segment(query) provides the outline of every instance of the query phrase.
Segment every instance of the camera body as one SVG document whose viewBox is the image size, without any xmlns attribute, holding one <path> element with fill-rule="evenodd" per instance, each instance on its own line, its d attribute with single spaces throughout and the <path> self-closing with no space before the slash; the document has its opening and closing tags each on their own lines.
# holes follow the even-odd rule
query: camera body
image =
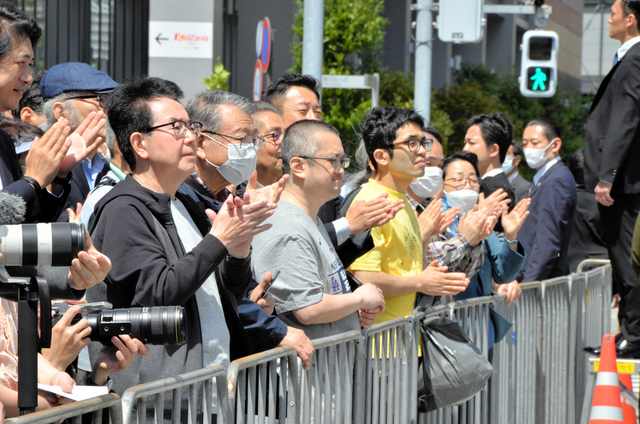
<svg viewBox="0 0 640 424">
<path fill-rule="evenodd" d="M 73 318 L 72 325 L 83 319 L 87 320 L 92 331 L 89 337 L 92 341 L 96 341 L 106 345 L 111 345 L 111 337 L 126 334 L 138 339 L 146 344 L 157 345 L 182 345 L 185 341 L 185 331 L 184 308 L 180 306 L 166 306 L 119 309 L 111 309 L 112 305 L 106 301 L 81 305 L 82 311 Z M 54 325 L 65 315 L 70 305 L 61 302 L 53 304 L 52 309 L 54 313 L 53 320 Z"/>
</svg>

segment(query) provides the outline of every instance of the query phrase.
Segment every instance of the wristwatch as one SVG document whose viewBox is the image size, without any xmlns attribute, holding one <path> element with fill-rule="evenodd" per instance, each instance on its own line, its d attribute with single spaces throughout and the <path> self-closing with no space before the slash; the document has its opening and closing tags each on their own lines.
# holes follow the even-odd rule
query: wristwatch
<svg viewBox="0 0 640 424">
<path fill-rule="evenodd" d="M 72 172 L 69 172 L 66 177 L 67 178 L 62 178 L 58 176 L 55 177 L 53 181 L 53 183 L 65 186 L 69 184 L 72 178 Z"/>
<path fill-rule="evenodd" d="M 110 393 L 112 390 L 113 384 L 113 380 L 109 377 L 108 377 L 106 382 L 102 385 L 100 385 L 96 384 L 93 380 L 93 376 L 92 372 L 88 372 L 87 375 L 87 381 L 86 385 L 89 386 L 103 386 L 107 388 Z"/>
</svg>

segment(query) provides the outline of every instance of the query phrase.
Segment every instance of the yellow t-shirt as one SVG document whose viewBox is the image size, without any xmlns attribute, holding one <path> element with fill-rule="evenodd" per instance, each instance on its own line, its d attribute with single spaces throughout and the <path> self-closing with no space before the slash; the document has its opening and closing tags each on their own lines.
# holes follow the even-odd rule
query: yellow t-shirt
<svg viewBox="0 0 640 424">
<path fill-rule="evenodd" d="M 375 247 L 357 260 L 348 268 L 353 272 L 358 271 L 368 271 L 381 272 L 396 276 L 412 276 L 420 274 L 423 270 L 422 242 L 419 225 L 411 207 L 404 194 L 387 188 L 370 178 L 353 200 L 370 200 L 385 192 L 389 194 L 388 201 L 403 200 L 405 205 L 390 222 L 381 227 L 372 228 L 371 233 Z M 375 324 L 398 318 L 405 318 L 413 312 L 416 294 L 413 293 L 395 297 L 386 297 L 386 311 L 377 315 Z"/>
</svg>

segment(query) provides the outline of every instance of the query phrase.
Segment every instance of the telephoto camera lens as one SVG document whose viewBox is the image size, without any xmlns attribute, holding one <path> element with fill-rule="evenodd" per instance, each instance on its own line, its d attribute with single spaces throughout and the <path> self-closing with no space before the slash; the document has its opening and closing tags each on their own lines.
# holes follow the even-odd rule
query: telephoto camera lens
<svg viewBox="0 0 640 424">
<path fill-rule="evenodd" d="M 92 330 L 89 338 L 93 341 L 98 341 L 105 345 L 110 345 L 112 336 L 127 334 L 147 344 L 156 345 L 181 345 L 185 343 L 184 308 L 180 306 L 164 306 L 160 307 L 151 307 L 105 310 L 95 313 L 81 314 L 87 320 Z"/>
<path fill-rule="evenodd" d="M 0 266 L 70 266 L 72 261 L 80 251 L 86 250 L 85 229 L 84 224 L 66 223 L 50 223 L 43 224 L 0 225 L 0 252 L 3 256 L 0 262 Z"/>
</svg>

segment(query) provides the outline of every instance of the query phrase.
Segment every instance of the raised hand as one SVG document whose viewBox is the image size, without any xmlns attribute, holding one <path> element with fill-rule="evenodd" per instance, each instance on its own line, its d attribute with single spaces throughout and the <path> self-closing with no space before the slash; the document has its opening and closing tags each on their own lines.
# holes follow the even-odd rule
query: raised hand
<svg viewBox="0 0 640 424">
<path fill-rule="evenodd" d="M 423 243 L 428 241 L 432 235 L 438 234 L 437 230 L 440 228 L 443 216 L 442 210 L 442 200 L 438 199 L 431 202 L 417 218 L 420 228 L 421 236 Z"/>
<path fill-rule="evenodd" d="M 447 266 L 438 266 L 438 261 L 432 261 L 423 272 L 413 278 L 417 278 L 421 286 L 420 292 L 431 296 L 450 295 L 458 294 L 466 289 L 470 281 L 464 273 L 447 273 Z"/>
<path fill-rule="evenodd" d="M 393 202 L 386 201 L 389 194 L 385 193 L 373 199 L 366 201 L 362 200 L 354 201 L 349 208 L 346 217 L 349 224 L 352 235 L 360 233 L 368 229 L 384 225 L 394 218 L 398 211 L 404 207 L 404 201 L 400 200 Z"/>
<path fill-rule="evenodd" d="M 72 288 L 79 290 L 83 290 L 92 287 L 103 280 L 111 269 L 112 265 L 108 257 L 97 250 L 92 243 L 88 231 L 85 230 L 86 250 L 78 253 L 78 258 L 73 259 L 68 276 L 68 280 Z"/>
<path fill-rule="evenodd" d="M 81 162 L 96 152 L 104 139 L 98 135 L 107 122 L 104 116 L 104 112 L 100 111 L 98 112 L 91 112 L 69 137 L 71 144 L 67 154 L 60 164 L 58 175 L 63 178 Z"/>
<path fill-rule="evenodd" d="M 486 208 L 489 215 L 502 213 L 503 208 L 503 204 L 509 205 L 512 201 L 508 198 L 508 194 L 502 189 L 498 189 L 486 198 L 483 193 L 479 193 L 479 199 L 478 204 L 479 208 Z"/>
<path fill-rule="evenodd" d="M 502 223 L 504 230 L 505 236 L 507 239 L 514 240 L 517 238 L 517 234 L 529 213 L 528 208 L 531 202 L 531 198 L 527 198 L 521 200 L 509 214 L 507 204 L 503 204 Z"/>
<path fill-rule="evenodd" d="M 50 128 L 40 139 L 36 137 L 26 159 L 26 169 L 24 175 L 34 178 L 40 185 L 43 188 L 49 185 L 58 174 L 61 162 L 65 157 L 71 145 L 71 140 L 67 139 L 71 130 L 68 126 L 68 120 L 61 118 L 54 124 Z"/>
<path fill-rule="evenodd" d="M 248 181 L 246 192 L 249 192 L 252 200 L 255 201 L 265 200 L 271 203 L 277 203 L 279 200 L 285 185 L 286 181 L 290 176 L 287 174 L 283 175 L 278 181 L 270 185 L 259 188 L 257 186 L 257 171 L 254 171 Z"/>
</svg>

